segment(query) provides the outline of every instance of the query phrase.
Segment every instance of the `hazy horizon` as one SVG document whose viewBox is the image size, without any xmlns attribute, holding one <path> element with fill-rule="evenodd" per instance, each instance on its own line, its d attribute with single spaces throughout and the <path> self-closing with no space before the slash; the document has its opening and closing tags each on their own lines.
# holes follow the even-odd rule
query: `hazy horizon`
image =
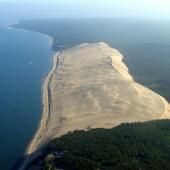
<svg viewBox="0 0 170 170">
<path fill-rule="evenodd" d="M 170 20 L 170 1 L 166 0 L 137 0 L 139 1 L 133 0 L 104 0 L 92 0 L 94 1 L 86 0 L 58 0 L 57 2 L 54 0 L 34 0 L 36 1 L 30 0 L 0 0 L 0 15 L 2 19 L 2 17 L 31 18 L 130 18 L 143 19 Z"/>
</svg>

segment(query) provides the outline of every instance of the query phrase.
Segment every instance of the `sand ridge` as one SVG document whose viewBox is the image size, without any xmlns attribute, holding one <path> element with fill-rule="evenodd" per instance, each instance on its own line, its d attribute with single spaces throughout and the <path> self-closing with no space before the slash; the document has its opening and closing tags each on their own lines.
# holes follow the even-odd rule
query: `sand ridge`
<svg viewBox="0 0 170 170">
<path fill-rule="evenodd" d="M 116 50 L 103 43 L 86 44 L 86 43 L 64 51 L 54 57 L 54 65 L 46 79 L 44 86 L 43 97 L 44 109 L 40 126 L 27 151 L 27 153 L 31 153 L 54 137 L 58 137 L 71 131 L 83 129 L 87 130 L 93 128 L 111 128 L 125 122 L 131 122 L 146 121 L 155 119 L 170 118 L 170 110 L 168 102 L 164 98 L 152 91 L 135 82 L 130 74 L 129 74 L 127 66 L 122 62 L 123 56 Z"/>
</svg>

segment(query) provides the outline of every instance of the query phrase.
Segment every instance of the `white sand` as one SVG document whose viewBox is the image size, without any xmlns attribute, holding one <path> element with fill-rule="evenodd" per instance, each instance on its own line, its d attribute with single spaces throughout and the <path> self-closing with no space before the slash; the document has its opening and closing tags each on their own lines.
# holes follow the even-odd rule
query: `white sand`
<svg viewBox="0 0 170 170">
<path fill-rule="evenodd" d="M 103 128 L 111 128 L 125 122 L 131 122 L 146 121 L 156 119 L 161 119 L 170 118 L 170 108 L 168 103 L 164 98 L 150 90 L 135 82 L 132 77 L 128 72 L 128 69 L 122 61 L 123 57 L 117 50 L 110 48 L 106 43 L 96 43 L 94 44 L 84 44 L 64 51 L 58 55 L 57 62 L 55 56 L 54 63 L 54 67 L 48 75 L 44 84 L 44 92 L 43 97 L 44 109 L 40 127 L 28 149 L 27 153 L 31 153 L 37 149 L 40 146 L 46 143 L 51 139 L 65 134 L 70 131 L 78 129 Z"/>
</svg>

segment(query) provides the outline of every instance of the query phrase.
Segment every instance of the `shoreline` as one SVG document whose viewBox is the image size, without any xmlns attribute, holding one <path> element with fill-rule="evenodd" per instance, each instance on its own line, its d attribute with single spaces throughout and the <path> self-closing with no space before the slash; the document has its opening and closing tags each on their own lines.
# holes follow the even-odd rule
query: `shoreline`
<svg viewBox="0 0 170 170">
<path fill-rule="evenodd" d="M 44 94 L 46 90 L 44 86 L 46 85 L 47 81 L 48 81 L 51 79 L 48 77 L 52 75 L 53 68 L 55 71 L 56 61 L 59 54 L 60 53 L 56 51 L 51 47 L 53 47 L 54 39 L 53 37 L 47 34 L 42 33 L 37 31 L 34 31 L 27 29 L 16 27 L 14 26 L 17 25 L 19 26 L 20 22 L 21 21 L 16 21 L 13 23 L 9 24 L 5 26 L 8 30 L 9 29 L 19 30 L 32 32 L 43 36 L 46 36 L 49 42 L 49 45 L 51 49 L 52 55 L 51 59 L 50 60 L 50 65 L 49 69 L 45 75 L 44 76 L 42 80 L 41 87 L 41 94 L 42 94 L 41 98 L 42 108 L 42 112 L 40 114 L 40 119 L 38 123 L 37 129 L 35 130 L 34 134 L 31 139 L 28 143 L 29 143 L 26 147 L 25 152 L 23 153 L 28 154 L 29 154 L 30 146 L 37 134 L 41 125 L 42 120 L 44 116 L 43 114 L 44 112 L 44 107 L 47 106 L 44 102 L 45 98 Z M 45 95 L 48 95 L 48 93 L 46 92 L 47 94 Z M 49 86 L 45 87 L 48 88 L 48 87 Z M 49 78 L 48 80 L 46 79 Z M 48 92 L 48 89 L 47 90 Z"/>
<path fill-rule="evenodd" d="M 38 144 L 40 144 L 41 138 L 42 140 L 43 135 L 41 136 L 43 133 L 44 128 L 46 128 L 46 125 L 48 121 L 49 115 L 50 114 L 49 111 L 48 92 L 48 88 L 49 82 L 54 70 L 56 69 L 57 63 L 57 58 L 60 53 L 60 52 L 54 50 L 53 48 L 54 38 L 51 36 L 47 34 L 42 33 L 37 31 L 33 31 L 28 29 L 20 28 L 15 27 L 14 25 L 19 25 L 20 21 L 16 21 L 15 23 L 12 23 L 5 26 L 8 29 L 13 29 L 19 31 L 19 30 L 32 32 L 40 35 L 43 36 L 47 37 L 47 39 L 49 42 L 49 47 L 50 45 L 52 55 L 50 61 L 50 66 L 48 70 L 44 76 L 42 80 L 41 87 L 41 95 L 42 93 L 41 99 L 42 107 L 42 111 L 40 114 L 40 119 L 38 123 L 38 125 L 31 139 L 28 143 L 25 150 L 24 154 L 26 157 L 21 163 L 19 167 L 18 166 L 19 170 L 24 170 L 27 166 L 31 160 L 32 156 L 31 157 L 27 157 L 27 156 L 32 154 L 38 147 L 37 143 Z"/>
<path fill-rule="evenodd" d="M 57 64 L 57 57 L 58 57 L 60 53 L 58 51 L 53 57 L 53 65 L 49 72 L 48 73 L 43 83 L 43 88 L 42 103 L 43 108 L 39 125 L 31 141 L 28 145 L 25 152 L 25 157 L 23 161 L 21 163 L 18 168 L 18 170 L 25 170 L 31 161 L 38 157 L 42 154 L 40 150 L 40 152 L 37 152 L 37 150 L 39 147 L 40 142 L 43 137 L 44 130 L 46 127 L 48 121 L 49 115 L 49 109 L 48 92 L 48 86 L 52 75 L 56 68 Z"/>
<path fill-rule="evenodd" d="M 46 36 L 49 42 L 49 47 L 50 45 L 51 50 L 54 54 L 55 56 L 55 53 L 58 51 L 56 51 L 52 48 L 54 43 L 54 38 L 48 34 L 42 33 L 40 32 L 27 29 L 16 27 L 14 26 L 17 25 L 19 26 L 20 22 L 21 21 L 16 21 L 15 23 L 4 26 L 8 29 L 20 30 L 32 32 L 43 36 Z"/>
<path fill-rule="evenodd" d="M 21 170 L 25 170 L 31 161 L 38 157 L 42 154 L 41 151 L 41 150 L 37 152 L 37 150 L 39 147 L 41 141 L 43 137 L 44 129 L 45 131 L 48 120 L 50 112 L 49 111 L 49 98 L 48 94 L 49 94 L 48 88 L 51 77 L 57 66 L 57 57 L 58 57 L 60 53 L 58 51 L 53 57 L 53 63 L 52 67 L 48 73 L 43 83 L 42 94 L 43 92 L 42 99 L 43 109 L 41 115 L 40 122 L 39 120 L 39 125 L 35 133 L 32 138 L 31 142 L 28 145 L 25 152 L 25 157 L 23 161 L 21 163 L 18 169 Z"/>
<path fill-rule="evenodd" d="M 37 145 L 39 145 L 41 138 L 43 135 L 44 130 L 46 127 L 47 122 L 49 117 L 49 95 L 48 97 L 49 93 L 48 88 L 51 77 L 52 76 L 54 71 L 55 71 L 57 64 L 57 57 L 58 57 L 60 53 L 58 52 L 54 55 L 53 60 L 53 65 L 51 69 L 47 75 L 43 84 L 43 90 L 42 94 L 43 92 L 42 98 L 43 110 L 41 115 L 41 119 L 39 125 L 39 127 L 38 127 L 36 132 L 32 139 L 31 143 L 29 144 L 27 149 L 26 150 L 26 154 L 30 154 L 34 152 L 37 148 Z"/>
</svg>

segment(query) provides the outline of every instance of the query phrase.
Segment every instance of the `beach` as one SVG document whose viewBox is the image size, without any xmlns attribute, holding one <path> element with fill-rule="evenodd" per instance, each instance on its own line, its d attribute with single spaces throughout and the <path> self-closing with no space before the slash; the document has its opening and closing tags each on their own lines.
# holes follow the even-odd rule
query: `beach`
<svg viewBox="0 0 170 170">
<path fill-rule="evenodd" d="M 53 64 L 52 68 L 46 77 L 43 85 L 43 94 L 42 96 L 43 110 L 42 116 L 39 127 L 34 137 L 33 138 L 33 139 L 28 147 L 27 152 L 26 150 L 26 154 L 30 154 L 37 149 L 37 148 L 39 144 L 37 143 L 41 143 L 38 141 L 40 141 L 44 134 L 43 134 L 46 128 L 48 119 L 49 119 L 49 103 L 48 88 L 51 77 L 53 73 L 56 68 L 57 62 L 57 58 L 59 54 L 59 52 L 55 54 L 53 58 Z"/>
<path fill-rule="evenodd" d="M 41 122 L 37 132 L 27 150 L 26 154 L 31 154 L 54 138 L 75 130 L 86 130 L 94 128 L 111 128 L 126 122 L 142 122 L 150 120 L 170 118 L 169 109 L 169 104 L 163 97 L 135 82 L 132 77 L 128 72 L 127 66 L 122 62 L 123 57 L 117 50 L 113 49 L 104 43 L 97 43 L 93 44 L 83 44 L 56 54 L 53 61 L 53 66 L 45 80 L 43 88 L 43 110 Z"/>
</svg>

